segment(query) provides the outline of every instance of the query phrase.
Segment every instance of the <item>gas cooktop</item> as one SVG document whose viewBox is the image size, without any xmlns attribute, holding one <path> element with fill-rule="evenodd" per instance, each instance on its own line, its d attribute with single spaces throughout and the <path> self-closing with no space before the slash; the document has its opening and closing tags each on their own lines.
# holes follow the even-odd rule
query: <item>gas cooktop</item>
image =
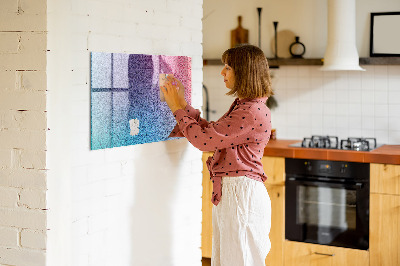
<svg viewBox="0 0 400 266">
<path fill-rule="evenodd" d="M 302 142 L 297 143 L 288 145 L 292 147 L 313 148 L 334 149 L 345 150 L 366 151 L 370 151 L 382 145 L 377 145 L 376 138 L 351 137 L 339 141 L 339 138 L 336 136 L 322 136 L 314 135 L 310 137 L 305 137 Z"/>
</svg>

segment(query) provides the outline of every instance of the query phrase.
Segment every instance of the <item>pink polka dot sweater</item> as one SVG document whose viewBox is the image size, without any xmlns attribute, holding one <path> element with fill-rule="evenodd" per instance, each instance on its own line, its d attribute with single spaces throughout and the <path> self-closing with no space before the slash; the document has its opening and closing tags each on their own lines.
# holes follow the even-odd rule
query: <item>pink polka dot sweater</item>
<svg viewBox="0 0 400 266">
<path fill-rule="evenodd" d="M 178 123 L 170 135 L 170 137 L 186 137 L 191 144 L 202 151 L 214 151 L 214 155 L 208 158 L 207 163 L 213 185 L 213 193 L 211 201 L 214 205 L 218 205 L 221 199 L 221 181 L 224 176 L 245 176 L 263 182 L 267 179 L 261 161 L 265 147 L 269 141 L 271 126 L 271 120 L 270 111 L 266 105 L 267 97 L 263 98 L 235 100 L 228 111 L 217 122 L 209 122 L 200 117 L 200 111 L 195 109 L 188 104 L 184 110 L 180 109 L 173 113 Z"/>
</svg>

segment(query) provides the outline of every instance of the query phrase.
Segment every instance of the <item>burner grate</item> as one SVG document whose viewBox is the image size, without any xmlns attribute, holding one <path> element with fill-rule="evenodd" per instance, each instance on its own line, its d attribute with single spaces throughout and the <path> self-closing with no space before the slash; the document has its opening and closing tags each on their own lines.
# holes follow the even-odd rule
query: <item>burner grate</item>
<svg viewBox="0 0 400 266">
<path fill-rule="evenodd" d="M 339 144 L 339 140 L 337 136 L 321 135 L 314 135 L 312 136 L 303 138 L 302 142 L 292 145 L 298 147 L 300 146 L 306 148 L 314 148 L 337 149 L 348 150 L 363 151 L 369 151 L 377 148 L 376 138 L 351 137 L 346 139 L 342 139 Z"/>
<path fill-rule="evenodd" d="M 314 135 L 310 138 L 304 138 L 302 142 L 302 147 L 313 148 L 323 148 L 338 149 L 338 137 L 334 136 L 322 136 Z"/>
<path fill-rule="evenodd" d="M 347 138 L 349 139 L 345 139 L 341 140 L 341 149 L 349 150 L 364 151 L 368 151 L 372 149 L 375 149 L 377 146 L 376 138 Z"/>
</svg>

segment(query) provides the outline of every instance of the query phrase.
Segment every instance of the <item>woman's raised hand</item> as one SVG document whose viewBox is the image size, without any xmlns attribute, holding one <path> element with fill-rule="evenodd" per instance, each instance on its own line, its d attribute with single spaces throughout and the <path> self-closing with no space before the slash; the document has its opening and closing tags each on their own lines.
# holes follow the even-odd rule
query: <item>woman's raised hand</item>
<svg viewBox="0 0 400 266">
<path fill-rule="evenodd" d="M 178 94 L 180 101 L 181 106 L 184 106 L 184 108 L 186 107 L 187 103 L 185 99 L 185 88 L 180 80 L 174 77 L 171 77 L 175 80 L 172 82 L 176 82 L 177 83 L 179 88 L 178 93 Z"/>
<path fill-rule="evenodd" d="M 183 109 L 185 108 L 187 104 L 184 97 L 184 89 L 183 85 L 179 80 L 174 77 L 168 76 L 166 81 L 164 85 L 161 89 L 164 95 L 165 100 L 167 104 L 173 113 L 177 110 L 179 109 Z"/>
</svg>

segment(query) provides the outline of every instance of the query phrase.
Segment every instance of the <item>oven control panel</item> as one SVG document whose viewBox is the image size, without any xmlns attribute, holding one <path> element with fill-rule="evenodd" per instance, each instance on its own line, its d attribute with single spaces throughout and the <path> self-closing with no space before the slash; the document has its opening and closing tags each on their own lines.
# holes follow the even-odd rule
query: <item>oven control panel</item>
<svg viewBox="0 0 400 266">
<path fill-rule="evenodd" d="M 327 162 L 328 163 L 322 163 L 318 164 L 319 170 L 322 173 L 330 173 L 332 171 L 332 167 L 331 163 Z"/>
<path fill-rule="evenodd" d="M 367 163 L 348 162 L 338 161 L 317 160 L 297 159 L 286 158 L 286 162 L 285 166 L 286 170 L 286 174 L 304 176 L 322 176 L 340 178 L 348 178 L 365 179 L 369 179 L 369 164 Z"/>
</svg>

